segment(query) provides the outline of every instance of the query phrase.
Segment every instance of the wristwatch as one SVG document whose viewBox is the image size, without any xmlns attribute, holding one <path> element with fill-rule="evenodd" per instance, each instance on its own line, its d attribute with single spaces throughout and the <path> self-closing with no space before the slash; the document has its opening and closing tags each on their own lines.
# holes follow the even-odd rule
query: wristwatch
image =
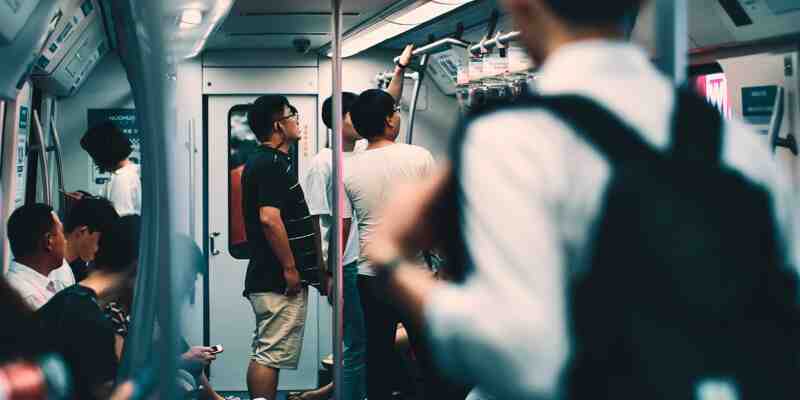
<svg viewBox="0 0 800 400">
<path fill-rule="evenodd" d="M 395 63 L 396 65 L 402 69 L 406 69 L 408 66 L 408 64 L 405 65 L 401 64 L 400 60 L 398 59 Z"/>
</svg>

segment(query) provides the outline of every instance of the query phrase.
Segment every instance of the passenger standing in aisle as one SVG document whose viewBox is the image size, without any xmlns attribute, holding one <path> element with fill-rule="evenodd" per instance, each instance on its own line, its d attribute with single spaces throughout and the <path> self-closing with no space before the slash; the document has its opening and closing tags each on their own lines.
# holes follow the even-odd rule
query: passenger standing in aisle
<svg viewBox="0 0 800 400">
<path fill-rule="evenodd" d="M 128 158 L 133 150 L 130 139 L 124 134 L 111 122 L 106 122 L 90 128 L 83 136 L 80 143 L 82 148 L 87 151 L 100 171 L 111 173 L 111 178 L 104 188 L 103 196 L 110 200 L 120 216 L 136 214 L 141 215 L 141 203 L 142 199 L 140 170 L 139 166 Z"/>
<path fill-rule="evenodd" d="M 247 269 L 244 294 L 250 301 L 256 318 L 256 324 L 247 376 L 247 383 L 251 399 L 263 398 L 269 400 L 275 400 L 280 369 L 297 369 L 301 352 L 307 306 L 308 289 L 301 282 L 300 270 L 321 267 L 318 227 L 310 216 L 303 191 L 297 180 L 289 152 L 290 146 L 301 139 L 299 115 L 283 95 L 266 95 L 257 99 L 248 113 L 249 123 L 261 146 L 249 157 L 242 175 L 242 206 L 251 258 Z"/>
<path fill-rule="evenodd" d="M 398 105 L 392 96 L 380 90 L 368 90 L 360 95 L 350 112 L 355 130 L 370 143 L 366 150 L 348 159 L 344 176 L 345 189 L 352 204 L 358 226 L 361 251 L 358 264 L 359 275 L 358 284 L 367 330 L 367 397 L 371 400 L 391 399 L 393 384 L 393 367 L 386 363 L 397 358 L 393 357 L 397 324 L 403 320 L 399 311 L 388 300 L 384 290 L 379 286 L 370 262 L 363 251 L 369 244 L 377 228 L 385 216 L 382 212 L 385 205 L 392 197 L 396 188 L 406 183 L 414 182 L 427 178 L 434 169 L 434 160 L 430 152 L 418 146 L 394 143 L 400 131 L 401 119 Z M 428 358 L 428 354 L 413 325 L 404 323 L 415 346 L 424 382 L 425 398 L 436 399 L 448 399 L 449 394 L 445 393 L 449 386 L 438 379 Z M 423 273 L 433 274 L 429 271 Z"/>
<path fill-rule="evenodd" d="M 567 291 L 570 279 L 586 267 L 593 243 L 592 228 L 603 208 L 603 197 L 611 176 L 610 162 L 569 125 L 544 109 L 518 107 L 481 116 L 468 125 L 460 152 L 459 170 L 440 171 L 433 179 L 399 196 L 387 207 L 391 210 L 367 253 L 396 299 L 426 325 L 439 364 L 451 373 L 504 400 L 561 398 L 566 395 L 562 380 L 567 376 L 566 365 L 574 350 L 570 343 Z M 582 0 L 504 0 L 530 54 L 541 67 L 535 90 L 544 95 L 577 94 L 592 99 L 629 124 L 647 145 L 664 152 L 670 144 L 672 113 L 676 99 L 674 85 L 653 66 L 645 52 L 624 40 L 621 22 L 632 7 L 640 6 L 640 0 L 589 2 Z M 786 185 L 759 137 L 741 124 L 732 121 L 724 126 L 722 162 L 771 195 L 774 215 L 781 218 L 781 240 L 791 245 L 792 202 Z M 434 279 L 409 265 L 405 258 L 442 241 L 448 234 L 434 225 L 442 220 L 435 214 L 452 187 L 455 191 L 460 219 L 446 229 L 461 231 L 466 249 L 461 255 L 471 269 L 463 284 L 448 284 Z M 714 132 L 699 131 L 692 134 L 709 136 Z"/>
<path fill-rule="evenodd" d="M 343 259 L 344 273 L 343 277 L 344 293 L 344 350 L 343 359 L 344 365 L 342 399 L 362 400 L 366 395 L 366 334 L 357 283 L 358 271 L 359 243 L 357 221 L 353 223 L 352 206 L 349 200 L 345 195 L 345 207 L 343 217 Z M 319 217 L 323 253 L 330 261 L 329 245 L 332 231 L 333 219 L 332 152 L 327 148 L 320 151 L 312 160 L 304 182 L 305 191 L 311 214 Z M 358 98 L 356 94 L 349 92 L 342 92 L 342 109 L 343 117 L 342 136 L 344 157 L 349 158 L 356 150 L 356 142 L 361 139 L 353 126 L 349 111 Z M 402 53 L 387 92 L 399 102 L 401 97 L 406 66 L 410 62 L 413 45 L 407 45 Z M 332 98 L 328 97 L 322 104 L 322 118 L 328 129 L 332 129 Z"/>
<path fill-rule="evenodd" d="M 9 218 L 7 225 L 8 238 L 14 258 L 5 277 L 11 287 L 15 288 L 32 310 L 37 310 L 50 300 L 55 294 L 67 287 L 62 281 L 53 278 L 54 272 L 63 268 L 66 243 L 63 231 L 63 226 L 58 217 L 50 206 L 37 203 L 23 206 L 15 210 Z M 73 275 L 66 266 L 68 275 Z"/>
</svg>

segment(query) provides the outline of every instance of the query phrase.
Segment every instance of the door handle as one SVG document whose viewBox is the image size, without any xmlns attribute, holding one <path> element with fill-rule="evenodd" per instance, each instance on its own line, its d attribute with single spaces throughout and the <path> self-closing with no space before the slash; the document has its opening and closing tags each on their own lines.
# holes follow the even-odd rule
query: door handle
<svg viewBox="0 0 800 400">
<path fill-rule="evenodd" d="M 222 253 L 219 251 L 216 247 L 215 243 L 215 239 L 220 236 L 220 232 L 213 232 L 210 236 L 210 251 L 211 255 L 216 256 Z"/>
</svg>

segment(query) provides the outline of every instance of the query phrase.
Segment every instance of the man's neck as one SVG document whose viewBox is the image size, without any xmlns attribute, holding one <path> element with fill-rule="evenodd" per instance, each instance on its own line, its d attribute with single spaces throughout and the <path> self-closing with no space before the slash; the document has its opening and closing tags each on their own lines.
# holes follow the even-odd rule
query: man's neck
<svg viewBox="0 0 800 400">
<path fill-rule="evenodd" d="M 349 141 L 345 140 L 342 145 L 343 147 L 343 152 L 353 152 L 355 148 L 356 142 L 354 141 Z"/>
<path fill-rule="evenodd" d="M 290 142 L 286 141 L 280 142 L 276 142 L 271 139 L 261 143 L 262 145 L 263 146 L 271 148 L 279 151 L 283 153 L 288 154 L 290 145 Z"/>
<path fill-rule="evenodd" d="M 544 46 L 544 57 L 542 61 L 545 62 L 555 53 L 564 46 L 584 41 L 593 40 L 622 40 L 624 37 L 624 32 L 619 27 L 597 27 L 593 28 L 586 28 L 563 30 L 558 30 L 551 33 L 550 38 Z"/>
<path fill-rule="evenodd" d="M 115 171 L 117 171 L 123 168 L 129 164 L 130 164 L 130 160 L 126 158 L 118 163 L 116 167 Z"/>
<path fill-rule="evenodd" d="M 15 261 L 19 264 L 21 264 L 33 270 L 46 277 L 54 270 L 59 267 L 52 268 L 48 266 L 52 264 L 45 257 L 37 256 L 28 257 L 18 258 Z"/>
<path fill-rule="evenodd" d="M 367 148 L 367 150 L 371 150 L 385 147 L 390 146 L 395 144 L 395 142 L 384 137 L 382 137 L 378 138 L 370 139 Z"/>
<path fill-rule="evenodd" d="M 67 240 L 64 255 L 65 260 L 69 263 L 71 263 L 75 261 L 79 256 L 78 252 L 74 247 L 75 240 Z"/>
</svg>

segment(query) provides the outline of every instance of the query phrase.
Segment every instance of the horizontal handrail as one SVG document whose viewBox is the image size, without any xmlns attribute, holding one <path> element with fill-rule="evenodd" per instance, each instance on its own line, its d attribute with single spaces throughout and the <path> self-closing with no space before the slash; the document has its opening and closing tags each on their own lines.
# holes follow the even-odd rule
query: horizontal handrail
<svg viewBox="0 0 800 400">
<path fill-rule="evenodd" d="M 424 46 L 420 47 L 412 51 L 412 56 L 419 56 L 427 54 L 438 53 L 436 52 L 444 51 L 446 47 L 451 46 L 455 46 L 465 48 L 469 48 L 469 43 L 458 39 L 452 38 L 444 38 Z M 394 62 L 396 63 L 400 60 L 400 56 L 394 58 Z"/>
</svg>

